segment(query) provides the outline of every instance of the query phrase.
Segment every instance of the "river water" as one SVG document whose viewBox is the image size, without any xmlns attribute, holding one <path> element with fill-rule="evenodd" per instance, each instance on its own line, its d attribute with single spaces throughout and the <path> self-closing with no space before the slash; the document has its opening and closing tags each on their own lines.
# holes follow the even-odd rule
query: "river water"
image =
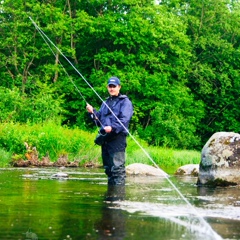
<svg viewBox="0 0 240 240">
<path fill-rule="evenodd" d="M 65 239 L 103 239 L 121 240 L 129 239 L 172 240 L 187 239 L 191 240 L 198 239 L 240 239 L 240 187 L 216 188 L 199 188 L 195 186 L 197 179 L 193 177 L 178 177 L 171 174 L 168 179 L 157 177 L 128 177 L 125 187 L 108 187 L 106 177 L 102 169 L 68 168 L 63 169 L 43 168 L 0 169 L 0 239 L 23 240 L 36 239 L 46 240 L 54 239 L 58 240 Z M 54 177 L 55 173 L 68 174 L 67 178 Z"/>
</svg>

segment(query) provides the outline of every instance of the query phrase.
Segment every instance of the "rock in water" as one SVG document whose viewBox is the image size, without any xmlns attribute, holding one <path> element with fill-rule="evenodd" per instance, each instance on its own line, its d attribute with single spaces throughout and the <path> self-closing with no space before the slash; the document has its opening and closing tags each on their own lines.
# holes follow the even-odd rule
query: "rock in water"
<svg viewBox="0 0 240 240">
<path fill-rule="evenodd" d="M 61 172 L 54 174 L 50 177 L 52 178 L 59 179 L 66 179 L 70 176 L 66 173 Z"/>
<path fill-rule="evenodd" d="M 160 177 L 166 176 L 164 177 L 168 176 L 164 171 L 159 168 L 159 169 L 152 166 L 140 163 L 133 163 L 135 164 L 131 164 L 126 167 L 126 173 L 129 175 L 150 176 L 162 176 Z"/>
<path fill-rule="evenodd" d="M 240 134 L 232 132 L 217 132 L 211 136 L 203 148 L 201 154 L 201 163 L 200 161 L 198 180 L 197 184 L 200 185 L 223 186 L 234 185 L 240 184 L 240 176 L 239 172 L 240 168 Z"/>
<path fill-rule="evenodd" d="M 178 168 L 178 170 L 174 173 L 177 175 L 185 175 L 198 176 L 199 170 L 199 164 L 189 164 L 182 166 Z"/>
</svg>

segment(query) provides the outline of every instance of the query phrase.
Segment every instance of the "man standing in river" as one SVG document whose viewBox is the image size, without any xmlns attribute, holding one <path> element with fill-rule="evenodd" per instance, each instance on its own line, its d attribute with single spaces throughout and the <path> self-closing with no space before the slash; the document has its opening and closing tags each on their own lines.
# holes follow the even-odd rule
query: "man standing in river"
<svg viewBox="0 0 240 240">
<path fill-rule="evenodd" d="M 108 177 L 108 185 L 124 185 L 126 176 L 125 165 L 125 152 L 127 144 L 126 142 L 126 138 L 128 134 L 128 129 L 129 123 L 133 114 L 133 107 L 131 102 L 127 96 L 120 93 L 121 86 L 120 81 L 117 77 L 111 77 L 108 81 L 107 88 L 110 95 L 106 102 L 102 103 L 100 110 L 96 111 L 91 105 L 87 104 L 86 110 L 90 113 L 93 120 L 97 122 L 98 126 L 101 126 L 100 132 L 106 136 L 104 141 L 101 146 L 102 154 L 102 158 L 105 171 Z"/>
</svg>

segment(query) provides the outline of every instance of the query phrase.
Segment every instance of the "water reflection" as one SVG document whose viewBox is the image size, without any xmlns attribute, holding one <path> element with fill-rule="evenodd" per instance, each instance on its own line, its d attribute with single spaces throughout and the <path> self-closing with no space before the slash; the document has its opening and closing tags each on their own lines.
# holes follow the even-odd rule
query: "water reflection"
<svg viewBox="0 0 240 240">
<path fill-rule="evenodd" d="M 125 185 L 121 186 L 123 185 L 108 185 L 108 187 L 105 198 L 105 201 L 115 202 L 117 201 L 121 201 L 125 200 L 125 193 L 126 195 L 125 189 Z"/>
<path fill-rule="evenodd" d="M 38 240 L 38 238 L 37 234 L 33 232 L 29 229 L 24 235 L 26 235 L 26 238 L 23 240 Z"/>
<path fill-rule="evenodd" d="M 240 201 L 240 189 L 236 185 L 231 187 L 216 187 L 218 188 L 198 187 L 197 189 L 197 193 L 195 205 L 199 206 L 200 210 L 208 220 L 207 220 L 217 232 L 219 232 L 223 238 L 228 238 L 229 234 L 233 237 L 230 239 L 240 239 L 239 229 L 240 211 L 239 205 Z"/>
<path fill-rule="evenodd" d="M 125 231 L 126 215 L 122 210 L 118 208 L 113 208 L 113 206 L 117 207 L 116 206 L 119 201 L 123 201 L 125 198 L 125 186 L 112 186 L 108 185 L 107 191 L 104 198 L 105 203 L 102 208 L 102 218 L 97 222 L 95 226 L 96 230 L 98 233 L 98 238 L 96 238 L 100 240 L 104 240 L 107 238 L 111 237 L 111 239 L 115 239 L 119 240 L 124 239 L 126 230 Z"/>
</svg>

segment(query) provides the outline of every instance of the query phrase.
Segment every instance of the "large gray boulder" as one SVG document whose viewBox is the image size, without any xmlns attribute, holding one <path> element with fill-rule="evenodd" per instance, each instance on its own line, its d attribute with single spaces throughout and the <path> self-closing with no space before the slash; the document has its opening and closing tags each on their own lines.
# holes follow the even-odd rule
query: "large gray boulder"
<svg viewBox="0 0 240 240">
<path fill-rule="evenodd" d="M 232 132 L 217 132 L 211 136 L 203 148 L 201 154 L 201 161 L 199 166 L 198 185 L 224 186 L 235 185 L 240 184 L 240 134 Z"/>
</svg>

